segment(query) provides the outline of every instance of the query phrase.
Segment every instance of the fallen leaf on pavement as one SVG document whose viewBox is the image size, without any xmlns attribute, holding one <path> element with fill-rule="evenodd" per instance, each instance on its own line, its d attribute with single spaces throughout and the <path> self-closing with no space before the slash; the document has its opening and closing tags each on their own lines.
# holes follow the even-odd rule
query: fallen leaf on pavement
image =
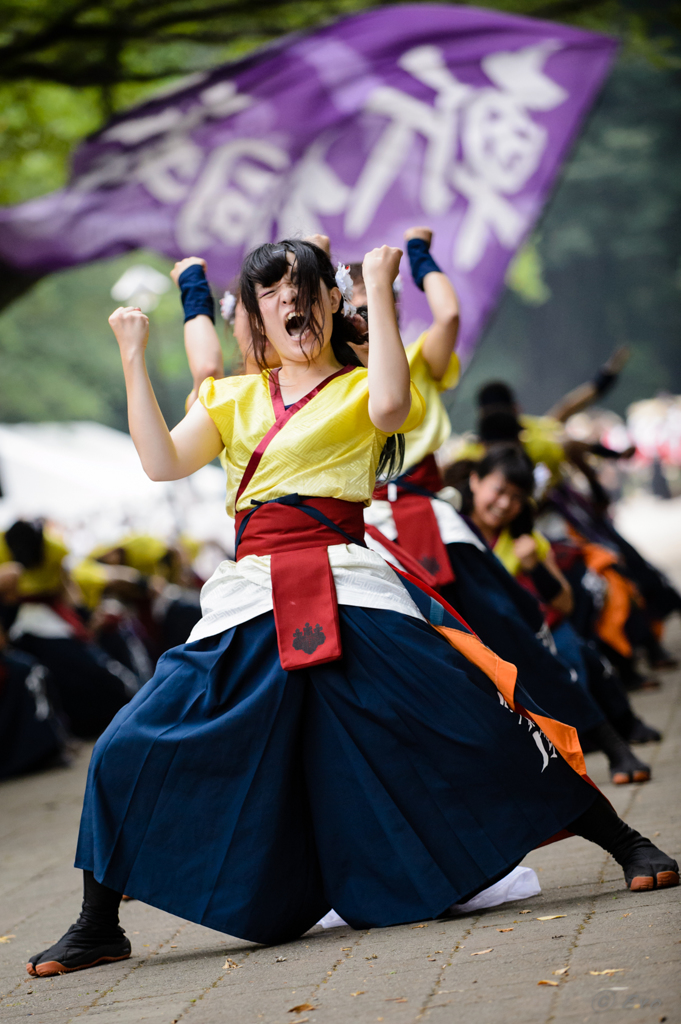
<svg viewBox="0 0 681 1024">
<path fill-rule="evenodd" d="M 570 968 L 566 967 L 552 971 L 552 974 L 555 975 L 559 976 L 563 975 L 567 973 L 569 969 Z"/>
<path fill-rule="evenodd" d="M 310 1017 L 304 1017 L 292 1022 L 290 1023 L 292 1024 L 304 1024 L 309 1021 Z"/>
<path fill-rule="evenodd" d="M 492 947 L 479 951 L 473 952 L 469 955 L 482 955 L 490 952 L 493 951 L 493 947 Z"/>
<path fill-rule="evenodd" d="M 549 980 L 541 980 L 536 984 L 541 985 L 554 986 L 554 987 L 559 985 L 559 983 L 555 981 Z"/>
<path fill-rule="evenodd" d="M 312 1004 L 305 1002 L 307 1003 L 300 1004 L 288 1010 L 289 1013 L 297 1013 L 313 1011 L 316 1009 Z"/>
<path fill-rule="evenodd" d="M 363 959 L 369 960 L 374 959 L 378 959 L 378 955 L 376 954 L 372 954 L 368 956 L 363 957 L 365 958 Z"/>
<path fill-rule="evenodd" d="M 552 920 L 560 918 L 564 918 L 568 915 L 562 914 L 557 914 L 555 915 L 550 915 L 538 917 L 537 920 L 541 921 L 545 921 Z"/>
<path fill-rule="evenodd" d="M 527 914 L 533 912 L 530 910 L 522 910 L 521 909 L 520 914 Z"/>
<path fill-rule="evenodd" d="M 6 935 L 0 936 L 0 943 L 9 943 L 11 939 L 12 939 L 16 936 L 12 934 L 8 934 L 10 935 Z"/>
<path fill-rule="evenodd" d="M 610 975 L 616 973 L 624 972 L 625 969 L 608 969 L 600 971 L 589 971 L 589 974 L 593 976 Z"/>
<path fill-rule="evenodd" d="M 223 966 L 223 970 L 228 969 L 240 968 L 242 965 L 235 963 L 231 958 L 227 958 Z"/>
<path fill-rule="evenodd" d="M 412 929 L 420 928 L 424 928 L 428 927 L 428 924 L 419 924 L 415 926 L 412 926 Z"/>
<path fill-rule="evenodd" d="M 359 990 L 351 993 L 351 996 L 355 997 L 365 993 L 365 990 Z"/>
<path fill-rule="evenodd" d="M 497 931 L 502 932 L 510 932 L 514 930 L 513 927 L 508 927 L 506 928 L 498 928 Z"/>
<path fill-rule="evenodd" d="M 621 916 L 624 918 L 625 918 L 632 915 L 630 913 L 626 913 Z"/>
<path fill-rule="evenodd" d="M 405 1003 L 409 1000 L 405 997 L 391 997 L 393 998 L 388 998 L 384 1001 L 393 1001 L 399 1003 Z"/>
<path fill-rule="evenodd" d="M 352 947 L 342 947 L 341 951 L 348 951 L 352 949 Z"/>
</svg>

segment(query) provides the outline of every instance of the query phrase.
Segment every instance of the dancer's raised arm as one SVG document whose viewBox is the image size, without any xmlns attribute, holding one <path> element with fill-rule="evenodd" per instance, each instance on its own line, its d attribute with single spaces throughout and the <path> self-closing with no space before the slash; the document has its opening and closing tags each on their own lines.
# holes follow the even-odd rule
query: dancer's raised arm
<svg viewBox="0 0 681 1024">
<path fill-rule="evenodd" d="M 425 294 L 434 320 L 426 332 L 421 351 L 434 380 L 439 381 L 445 376 L 458 338 L 460 321 L 458 297 L 450 280 L 441 270 L 430 254 L 433 231 L 427 227 L 411 227 L 404 234 L 414 282 Z"/>
<path fill-rule="evenodd" d="M 199 402 L 195 402 L 185 417 L 173 430 L 169 431 L 157 402 L 146 367 L 145 354 L 149 331 L 149 320 L 137 307 L 119 307 L 108 319 L 119 345 L 125 378 L 128 403 L 128 417 L 130 432 L 144 469 L 150 479 L 158 481 L 180 479 L 196 471 L 214 459 L 224 448 L 218 431 L 206 410 Z"/>
<path fill-rule="evenodd" d="M 379 429 L 387 433 L 398 432 L 407 418 L 411 405 L 409 369 L 398 326 L 392 286 L 398 272 L 402 253 L 400 249 L 383 246 L 370 251 L 365 257 L 363 265 L 363 276 L 367 297 L 369 333 L 371 340 L 368 362 L 369 414 L 372 422 Z"/>
<path fill-rule="evenodd" d="M 184 337 L 185 349 L 193 382 L 193 386 L 187 401 L 187 408 L 191 407 L 198 397 L 198 391 L 203 380 L 210 376 L 216 379 L 224 377 L 224 362 L 221 346 L 214 322 L 214 306 L 208 283 L 205 277 L 206 261 L 198 257 L 188 257 L 176 263 L 171 272 L 170 276 L 182 293 L 184 302 L 186 292 L 191 290 L 194 309 L 184 323 Z M 184 272 L 194 265 L 199 268 L 196 281 L 193 280 L 184 287 L 179 281 Z M 200 291 L 203 301 L 197 301 L 196 296 Z"/>
</svg>

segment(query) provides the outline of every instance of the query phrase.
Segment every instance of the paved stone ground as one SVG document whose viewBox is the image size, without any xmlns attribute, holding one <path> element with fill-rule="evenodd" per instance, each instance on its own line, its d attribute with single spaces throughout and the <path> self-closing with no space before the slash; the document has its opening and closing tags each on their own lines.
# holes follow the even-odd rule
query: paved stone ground
<svg viewBox="0 0 681 1024">
<path fill-rule="evenodd" d="M 681 1024 L 681 888 L 638 895 L 628 892 L 617 864 L 599 849 L 576 837 L 532 853 L 525 862 L 538 870 L 542 895 L 460 919 L 357 932 L 348 927 L 312 931 L 300 940 L 277 948 L 258 947 L 179 919 L 134 901 L 122 906 L 122 922 L 132 940 L 134 955 L 129 961 L 51 979 L 29 979 L 23 968 L 28 955 L 51 944 L 74 919 L 80 902 L 80 875 L 71 866 L 90 748 L 83 748 L 75 766 L 4 783 L 0 788 L 0 1021 L 12 1022 L 35 1016 L 37 1024 L 63 1024 L 83 1018 L 95 1024 L 303 1024 L 355 1024 L 431 1022 L 435 1024 L 550 1024 L 622 1024 Z M 617 788 L 610 785 L 604 756 L 588 755 L 588 770 L 625 819 L 677 858 L 681 858 L 681 815 L 679 809 L 679 766 L 681 762 L 681 672 L 665 673 L 661 689 L 635 695 L 636 710 L 666 734 L 663 743 L 638 751 L 653 765 L 654 779 L 648 784 Z M 681 656 L 681 622 L 671 623 L 666 640 Z"/>
</svg>

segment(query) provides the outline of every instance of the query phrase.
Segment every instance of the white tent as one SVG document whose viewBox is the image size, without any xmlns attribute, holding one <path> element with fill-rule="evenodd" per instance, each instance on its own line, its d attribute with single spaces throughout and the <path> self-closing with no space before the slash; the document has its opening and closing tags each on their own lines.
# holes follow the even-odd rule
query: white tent
<svg viewBox="0 0 681 1024">
<path fill-rule="evenodd" d="M 142 469 L 130 435 L 93 422 L 0 425 L 0 530 L 18 518 L 45 518 L 61 529 L 74 555 L 81 556 L 96 544 L 114 541 L 129 532 L 151 533 L 169 541 L 182 532 L 200 541 L 213 540 L 230 552 L 233 546 L 233 527 L 225 512 L 225 478 L 222 470 L 211 464 L 184 480 L 160 483 L 149 480 Z"/>
</svg>

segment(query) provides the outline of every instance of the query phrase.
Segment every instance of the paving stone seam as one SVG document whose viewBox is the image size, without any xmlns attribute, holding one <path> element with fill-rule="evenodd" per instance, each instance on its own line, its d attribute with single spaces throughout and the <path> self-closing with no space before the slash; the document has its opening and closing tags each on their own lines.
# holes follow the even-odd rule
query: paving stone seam
<svg viewBox="0 0 681 1024">
<path fill-rule="evenodd" d="M 139 958 L 137 962 L 131 964 L 129 969 L 125 973 L 121 974 L 111 986 L 97 995 L 91 1002 L 82 1008 L 80 1012 L 69 1018 L 68 1024 L 82 1016 L 97 1005 L 104 997 L 114 993 L 117 988 L 150 960 L 151 956 L 156 955 L 165 944 L 165 942 L 161 942 L 158 948 Z M 179 927 L 175 933 L 171 936 L 170 941 L 178 937 L 187 926 L 186 923 Z"/>
<path fill-rule="evenodd" d="M 596 913 L 598 897 L 596 894 L 590 902 L 590 907 L 577 929 L 573 940 L 568 948 L 565 966 L 569 969 L 573 953 L 578 948 L 580 939 L 586 930 L 589 923 Z M 559 986 L 551 996 L 548 1015 L 544 1024 L 552 1024 L 559 1011 L 565 987 L 570 979 L 569 971 L 559 979 Z M 632 785 L 626 805 L 620 816 L 623 820 L 627 821 L 641 792 L 655 780 L 651 776 L 651 781 L 643 784 Z M 673 723 L 681 703 L 681 688 L 678 688 L 670 709 L 665 735 L 671 735 Z M 655 745 L 648 759 L 653 769 L 659 758 L 665 742 L 664 737 L 662 742 Z M 605 873 L 611 859 L 610 854 L 605 854 L 599 875 L 598 881 L 601 885 L 606 883 Z"/>
<path fill-rule="evenodd" d="M 418 1021 L 422 1019 L 427 1011 L 434 1006 L 433 1002 L 444 979 L 444 973 L 447 968 L 452 966 L 452 962 L 457 953 L 461 951 L 467 938 L 471 936 L 476 927 L 482 918 L 479 914 L 471 923 L 470 927 L 466 929 L 462 937 L 457 940 L 456 945 L 448 958 L 451 957 L 451 961 L 441 967 L 435 982 L 431 990 L 426 997 L 419 1011 L 413 1021 Z"/>
</svg>

